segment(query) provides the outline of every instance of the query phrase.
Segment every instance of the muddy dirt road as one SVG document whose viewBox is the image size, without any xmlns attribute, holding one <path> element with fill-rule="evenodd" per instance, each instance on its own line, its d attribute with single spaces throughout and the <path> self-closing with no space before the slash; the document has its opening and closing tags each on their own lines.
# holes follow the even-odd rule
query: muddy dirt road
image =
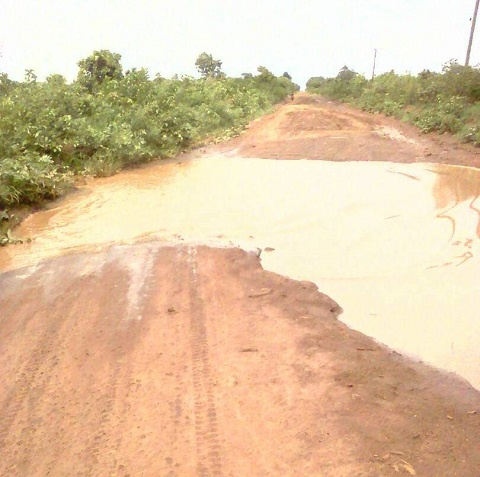
<svg viewBox="0 0 480 477">
<path fill-rule="evenodd" d="M 480 151 L 473 147 L 460 144 L 449 135 L 423 135 L 413 126 L 376 114 L 370 114 L 336 103 L 310 95 L 300 94 L 292 105 L 287 105 L 276 112 L 252 124 L 249 133 L 225 144 L 226 151 L 234 145 L 238 147 L 238 154 L 242 156 L 278 159 L 313 159 L 333 161 L 386 161 L 398 163 L 409 163 L 420 162 L 463 165 L 480 168 Z"/>
<path fill-rule="evenodd" d="M 32 243 L 0 250 L 0 411 L 0 475 L 11 476 L 349 476 L 480 476 L 480 393 L 464 380 L 402 356 L 340 322 L 342 307 L 351 308 L 348 292 L 338 304 L 310 281 L 293 280 L 263 269 L 262 264 L 290 276 L 304 274 L 305 268 L 292 269 L 292 264 L 310 261 L 335 283 L 359 282 L 353 272 L 365 268 L 344 250 L 341 233 L 348 221 L 334 226 L 319 213 L 312 220 L 307 198 L 295 203 L 287 183 L 294 180 L 293 167 L 280 170 L 267 160 L 263 169 L 254 160 L 244 159 L 256 181 L 241 181 L 243 171 L 232 161 L 218 179 L 227 189 L 206 188 L 201 178 L 213 170 L 202 166 L 212 155 L 220 158 L 313 159 L 478 164 L 476 152 L 454 144 L 450 139 L 420 136 L 410 127 L 301 94 L 295 102 L 254 123 L 244 136 L 164 164 L 154 165 L 90 184 L 51 209 L 28 218 L 17 233 L 34 239 Z M 400 267 L 418 276 L 418 268 L 440 263 L 438 283 L 451 273 L 465 289 L 461 314 L 472 313 L 468 298 L 478 279 L 477 246 L 479 231 L 476 199 L 480 193 L 478 175 L 474 169 L 463 169 L 461 182 L 451 179 L 450 170 L 433 178 L 418 164 L 415 173 L 401 165 L 368 171 L 389 189 L 399 182 L 426 211 L 421 217 L 423 233 L 415 235 L 421 260 L 406 253 L 386 267 L 387 252 L 365 261 L 380 281 L 367 283 L 366 288 L 376 287 Z M 452 253 L 451 219 L 471 242 L 459 245 L 472 255 L 464 268 L 443 264 Z M 269 188 L 280 208 L 273 221 L 261 191 Z M 340 207 L 346 217 L 359 220 L 358 206 L 347 202 Z M 311 195 L 307 177 L 321 172 L 307 165 L 300 180 Z M 394 236 L 421 220 L 416 216 L 391 230 Z M 192 175 L 201 185 L 178 190 L 178 186 Z M 424 259 L 434 240 L 449 243 Z M 357 239 L 352 222 L 353 243 L 364 251 L 362 240 Z M 235 192 L 235 179 L 245 185 L 245 192 Z M 301 235 L 316 239 L 307 243 L 294 241 Z M 450 220 L 436 217 L 450 207 Z M 328 259 L 338 249 L 344 261 Z M 313 255 L 315 245 L 327 251 L 324 255 Z M 434 282 L 430 281 L 432 303 L 436 302 Z M 386 305 L 390 294 L 378 287 Z M 365 218 L 365 229 L 372 228 L 371 217 Z M 257 224 L 266 223 L 269 235 Z M 373 207 L 364 196 L 366 210 Z M 248 199 L 256 191 L 256 203 Z"/>
</svg>

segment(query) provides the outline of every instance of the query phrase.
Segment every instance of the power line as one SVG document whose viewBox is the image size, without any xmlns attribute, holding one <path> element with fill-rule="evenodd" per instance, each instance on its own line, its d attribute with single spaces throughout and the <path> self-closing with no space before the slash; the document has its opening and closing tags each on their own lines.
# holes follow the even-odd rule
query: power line
<svg viewBox="0 0 480 477">
<path fill-rule="evenodd" d="M 473 17 L 472 18 L 472 22 L 470 36 L 467 51 L 465 66 L 469 66 L 471 50 L 472 46 L 475 29 L 478 11 L 479 9 L 480 0 L 476 0 L 475 8 Z"/>
</svg>

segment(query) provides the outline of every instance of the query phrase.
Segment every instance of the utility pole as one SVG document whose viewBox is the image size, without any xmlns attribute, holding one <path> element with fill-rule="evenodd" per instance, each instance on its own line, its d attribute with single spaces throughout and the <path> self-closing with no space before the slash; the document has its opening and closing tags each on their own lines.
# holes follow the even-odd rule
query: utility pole
<svg viewBox="0 0 480 477">
<path fill-rule="evenodd" d="M 480 0 L 476 0 L 475 8 L 473 17 L 472 18 L 471 32 L 470 35 L 467 51 L 465 66 L 469 66 L 471 50 L 473 41 L 474 33 L 476 25 L 477 16 L 479 8 Z"/>
<path fill-rule="evenodd" d="M 373 81 L 375 76 L 376 60 L 377 54 L 377 50 L 375 47 L 374 52 L 374 59 L 373 64 L 372 77 L 372 81 Z M 477 0 L 477 2 L 480 2 L 480 0 Z"/>
</svg>

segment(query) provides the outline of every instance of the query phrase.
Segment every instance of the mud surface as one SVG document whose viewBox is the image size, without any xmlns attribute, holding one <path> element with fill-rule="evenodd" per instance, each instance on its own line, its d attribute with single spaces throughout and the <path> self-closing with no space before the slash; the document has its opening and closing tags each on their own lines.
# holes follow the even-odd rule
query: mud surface
<svg viewBox="0 0 480 477">
<path fill-rule="evenodd" d="M 468 414 L 480 408 L 478 393 L 419 365 L 413 365 L 337 321 L 338 305 L 307 282 L 296 282 L 262 270 L 257 256 L 242 251 L 188 246 L 163 247 L 150 244 L 112 248 L 103 253 L 61 257 L 44 263 L 30 275 L 23 269 L 23 281 L 12 271 L 0 277 L 2 362 L 3 385 L 0 391 L 2 410 L 2 475 L 36 476 L 53 475 L 236 475 L 364 476 L 410 474 L 406 469 L 415 469 L 418 475 L 475 476 L 480 465 L 478 446 L 479 414 Z"/>
<path fill-rule="evenodd" d="M 150 166 L 89 184 L 48 211 L 31 216 L 16 233 L 34 238 L 32 243 L 0 250 L 0 368 L 4 384 L 0 390 L 0 475 L 25 476 L 63 475 L 268 476 L 478 476 L 480 467 L 480 393 L 459 378 L 409 360 L 342 324 L 339 317 L 386 342 L 401 335 L 401 343 L 391 344 L 412 353 L 441 350 L 446 369 L 464 369 L 472 383 L 476 380 L 478 330 L 470 326 L 476 315 L 475 288 L 478 284 L 479 183 L 477 170 L 433 164 L 444 160 L 474 162 L 476 155 L 456 145 L 449 156 L 435 153 L 451 139 L 420 136 L 401 124 L 302 95 L 272 115 L 254 123 L 245 136 L 167 163 Z M 252 158 L 319 158 L 341 161 L 355 148 L 357 159 L 408 162 L 427 159 L 430 164 L 331 164 L 320 161 L 264 161 Z M 344 179 L 341 191 L 333 181 L 340 174 Z M 319 292 L 311 280 L 336 301 Z M 195 245 L 200 241 L 223 248 Z M 417 348 L 408 349 L 408 335 Z"/>
<path fill-rule="evenodd" d="M 339 103 L 329 101 L 317 96 L 300 94 L 293 104 L 288 105 L 252 124 L 248 134 L 226 144 L 227 148 L 238 146 L 240 155 L 244 156 L 277 159 L 301 159 L 306 158 L 333 161 L 384 161 L 405 163 L 422 162 L 463 165 L 480 168 L 480 150 L 471 146 L 459 144 L 451 135 L 423 134 L 415 127 L 378 114 L 369 114 Z"/>
</svg>

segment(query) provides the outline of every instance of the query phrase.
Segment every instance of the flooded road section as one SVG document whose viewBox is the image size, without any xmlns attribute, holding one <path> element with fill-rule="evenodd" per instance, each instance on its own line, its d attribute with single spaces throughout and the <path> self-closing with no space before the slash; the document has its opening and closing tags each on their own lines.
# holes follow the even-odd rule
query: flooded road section
<svg viewBox="0 0 480 477">
<path fill-rule="evenodd" d="M 480 286 L 479 260 L 480 242 L 480 171 L 463 167 L 427 164 L 403 164 L 361 162 L 285 161 L 239 158 L 231 154 L 160 164 L 99 180 L 57 204 L 55 209 L 32 215 L 15 234 L 34 239 L 31 243 L 4 248 L 0 252 L 0 269 L 7 270 L 36 265 L 45 258 L 74 251 L 103 248 L 108 244 L 154 239 L 204 243 L 221 246 L 239 246 L 249 250 L 262 249 L 261 257 L 264 268 L 293 278 L 312 281 L 344 308 L 342 320 L 352 327 L 395 349 L 460 375 L 480 390 L 480 323 L 478 305 Z M 22 269 L 19 276 L 29 272 Z"/>
</svg>

